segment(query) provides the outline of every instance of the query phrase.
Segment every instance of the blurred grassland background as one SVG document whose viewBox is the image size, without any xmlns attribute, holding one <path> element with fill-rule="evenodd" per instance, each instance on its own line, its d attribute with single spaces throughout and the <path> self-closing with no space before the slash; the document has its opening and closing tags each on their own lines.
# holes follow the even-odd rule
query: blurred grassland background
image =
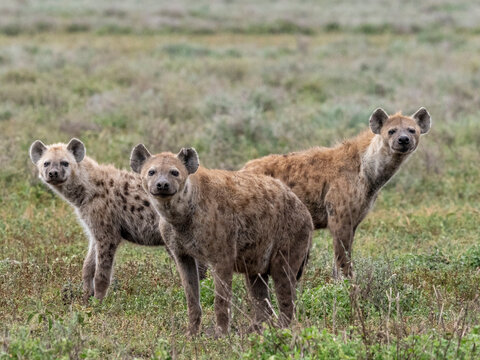
<svg viewBox="0 0 480 360">
<path fill-rule="evenodd" d="M 276 353 L 277 358 L 475 359 L 480 357 L 480 177 L 480 3 L 476 1 L 255 1 L 4 1 L 0 1 L 0 358 L 268 358 Z M 431 132 L 422 138 L 419 149 L 380 195 L 375 208 L 359 228 L 354 246 L 357 280 L 336 283 L 331 280 L 332 239 L 326 231 L 316 232 L 310 263 L 298 291 L 297 321 L 286 331 L 269 329 L 261 336 L 247 334 L 249 308 L 242 277 L 235 277 L 232 331 L 229 337 L 216 341 L 205 335 L 191 342 L 185 339 L 186 305 L 176 268 L 163 249 L 124 245 L 117 254 L 114 283 L 104 303 L 81 304 L 81 266 L 88 244 L 71 208 L 39 182 L 28 156 L 28 147 L 36 138 L 48 143 L 80 138 L 93 158 L 127 168 L 131 147 L 142 141 L 153 151 L 177 151 L 183 146 L 195 146 L 204 166 L 238 170 L 247 160 L 271 153 L 283 153 L 319 145 L 330 146 L 367 128 L 369 115 L 377 107 L 410 114 L 424 105 L 434 118 Z M 213 284 L 210 277 L 202 282 L 203 329 L 213 327 Z"/>
</svg>

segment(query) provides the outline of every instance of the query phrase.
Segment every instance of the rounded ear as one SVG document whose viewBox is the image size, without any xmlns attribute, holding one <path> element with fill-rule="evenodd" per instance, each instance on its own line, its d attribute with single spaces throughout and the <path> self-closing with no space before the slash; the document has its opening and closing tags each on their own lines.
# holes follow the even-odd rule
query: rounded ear
<svg viewBox="0 0 480 360">
<path fill-rule="evenodd" d="M 143 144 L 138 144 L 138 145 L 134 147 L 131 153 L 130 160 L 130 165 L 133 171 L 137 173 L 140 173 L 143 166 L 146 160 L 151 157 L 150 153 Z"/>
<path fill-rule="evenodd" d="M 189 174 L 192 174 L 196 172 L 199 166 L 199 158 L 197 153 L 195 149 L 193 148 L 182 148 L 178 154 L 177 153 L 177 157 L 185 166 Z"/>
<path fill-rule="evenodd" d="M 74 157 L 77 162 L 81 162 L 84 158 L 86 154 L 86 149 L 83 143 L 79 140 L 75 138 L 72 138 L 69 142 L 67 146 L 67 150 L 72 153 Z"/>
<path fill-rule="evenodd" d="M 43 143 L 42 141 L 38 140 L 37 140 L 31 144 L 29 151 L 30 157 L 32 162 L 35 164 L 37 163 L 47 149 L 47 148 Z"/>
<path fill-rule="evenodd" d="M 369 121 L 370 128 L 374 134 L 380 134 L 382 128 L 385 122 L 388 118 L 388 114 L 381 108 L 377 108 L 373 113 L 370 118 Z"/>
<path fill-rule="evenodd" d="M 431 126 L 431 117 L 427 110 L 423 107 L 422 107 L 414 113 L 412 117 L 416 122 L 420 128 L 421 129 L 421 133 L 424 134 L 428 132 Z"/>
</svg>

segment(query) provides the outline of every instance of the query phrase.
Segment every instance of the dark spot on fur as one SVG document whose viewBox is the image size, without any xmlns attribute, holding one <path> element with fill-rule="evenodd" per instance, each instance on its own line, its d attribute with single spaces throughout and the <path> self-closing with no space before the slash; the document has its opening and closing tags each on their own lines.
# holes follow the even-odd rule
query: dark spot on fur
<svg viewBox="0 0 480 360">
<path fill-rule="evenodd" d="M 78 185 L 80 186 L 75 187 L 72 192 L 72 197 L 74 200 L 74 202 L 76 205 L 80 205 L 84 202 L 86 194 L 85 189 L 83 185 Z"/>
<path fill-rule="evenodd" d="M 123 205 L 123 210 L 126 211 L 127 210 L 127 206 L 125 205 Z"/>
<path fill-rule="evenodd" d="M 114 180 L 112 179 L 110 179 L 109 183 L 110 187 L 113 187 L 114 185 Z"/>
<path fill-rule="evenodd" d="M 142 220 L 143 222 L 144 218 L 142 214 L 141 213 L 139 216 L 140 220 Z"/>
<path fill-rule="evenodd" d="M 121 199 L 124 204 L 128 203 L 127 202 L 127 201 L 126 197 L 121 194 L 120 195 Z"/>
<path fill-rule="evenodd" d="M 143 203 L 144 206 L 149 207 L 150 205 L 150 203 L 146 200 L 144 200 Z"/>
<path fill-rule="evenodd" d="M 140 200 L 140 196 L 138 195 L 137 195 L 133 198 L 136 200 Z"/>
<path fill-rule="evenodd" d="M 130 209 L 131 212 L 133 213 L 135 210 L 135 206 L 132 205 Z"/>
<path fill-rule="evenodd" d="M 125 197 L 126 196 L 130 195 L 129 194 L 129 186 L 128 182 L 125 182 L 123 188 Z"/>
<path fill-rule="evenodd" d="M 137 211 L 141 212 L 142 210 L 143 212 L 144 208 L 145 207 L 141 206 L 137 208 Z"/>
<path fill-rule="evenodd" d="M 289 187 L 292 188 L 297 184 L 293 181 L 290 181 L 288 184 Z"/>
</svg>

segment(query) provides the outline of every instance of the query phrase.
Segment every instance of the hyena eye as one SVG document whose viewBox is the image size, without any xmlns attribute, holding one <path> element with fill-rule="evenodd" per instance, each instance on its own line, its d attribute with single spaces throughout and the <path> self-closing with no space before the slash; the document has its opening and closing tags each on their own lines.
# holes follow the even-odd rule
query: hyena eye
<svg viewBox="0 0 480 360">
<path fill-rule="evenodd" d="M 389 135 L 393 135 L 396 131 L 396 129 L 390 129 L 388 132 Z"/>
<path fill-rule="evenodd" d="M 69 166 L 69 163 L 65 161 L 63 161 L 59 163 L 62 165 L 60 166 L 67 167 Z"/>
<path fill-rule="evenodd" d="M 48 167 L 50 164 L 50 162 L 46 161 L 48 162 L 44 162 L 44 167 Z"/>
<path fill-rule="evenodd" d="M 170 172 L 173 176 L 178 177 L 179 176 L 179 172 L 176 170 L 171 170 L 171 172 Z"/>
<path fill-rule="evenodd" d="M 413 128 L 409 128 L 408 131 L 413 134 L 417 133 L 415 132 L 417 131 Z"/>
<path fill-rule="evenodd" d="M 153 176 L 155 174 L 155 170 L 149 170 L 148 174 L 149 176 Z"/>
</svg>

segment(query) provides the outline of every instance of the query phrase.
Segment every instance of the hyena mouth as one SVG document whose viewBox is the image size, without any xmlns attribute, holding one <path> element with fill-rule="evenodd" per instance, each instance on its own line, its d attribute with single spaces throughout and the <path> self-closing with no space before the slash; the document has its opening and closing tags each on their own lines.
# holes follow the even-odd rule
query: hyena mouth
<svg viewBox="0 0 480 360">
<path fill-rule="evenodd" d="M 405 146 L 399 145 L 400 146 L 396 146 L 392 147 L 394 151 L 404 154 L 410 152 L 413 148 L 410 146 L 409 145 Z"/>
<path fill-rule="evenodd" d="M 54 179 L 47 179 L 46 182 L 51 185 L 59 185 L 63 184 L 66 180 Z"/>
<path fill-rule="evenodd" d="M 177 193 L 177 191 L 173 191 L 175 192 L 151 192 L 152 195 L 156 197 L 165 198 L 163 199 L 171 197 Z"/>
</svg>

